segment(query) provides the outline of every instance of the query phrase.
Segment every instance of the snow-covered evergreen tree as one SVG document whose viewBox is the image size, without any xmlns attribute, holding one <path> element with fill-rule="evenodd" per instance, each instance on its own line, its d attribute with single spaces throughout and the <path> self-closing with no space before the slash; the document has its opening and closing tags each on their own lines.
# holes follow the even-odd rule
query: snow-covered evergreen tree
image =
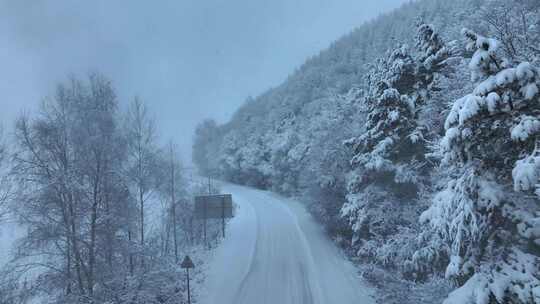
<svg viewBox="0 0 540 304">
<path fill-rule="evenodd" d="M 347 202 L 343 205 L 342 214 L 348 219 L 356 233 L 355 239 L 362 238 L 366 239 L 377 238 L 383 242 L 387 234 L 395 233 L 399 229 L 386 227 L 393 224 L 399 227 L 410 227 L 403 214 L 403 200 L 409 200 L 404 204 L 414 208 L 415 202 L 426 183 L 425 179 L 429 165 L 424 161 L 427 150 L 426 137 L 433 138 L 429 126 L 436 125 L 432 121 L 439 119 L 440 113 L 433 114 L 431 110 L 443 108 L 445 104 L 432 105 L 439 100 L 431 100 L 446 72 L 447 60 L 453 55 L 432 25 L 420 24 L 417 30 L 416 45 L 417 53 L 414 57 L 404 45 L 396 49 L 384 60 L 377 60 L 367 79 L 367 94 L 360 102 L 366 105 L 368 115 L 364 130 L 360 136 L 351 139 L 345 143 L 352 148 L 354 155 L 351 161 L 353 169 L 349 176 Z M 384 230 L 382 237 L 373 236 L 374 230 Z M 382 220 L 385 227 L 376 228 Z"/>
<path fill-rule="evenodd" d="M 538 257 L 539 220 L 538 215 L 540 208 L 537 197 L 508 191 L 513 181 L 515 191 L 534 191 L 533 183 L 538 182 L 535 142 L 539 133 L 537 119 L 540 115 L 539 69 L 525 62 L 513 67 L 501 56 L 498 40 L 483 37 L 469 30 L 463 30 L 468 50 L 473 53 L 469 66 L 473 82 L 476 86 L 473 92 L 455 101 L 445 123 L 446 133 L 440 144 L 444 156 L 442 165 L 449 174 L 450 178 L 446 187 L 434 196 L 432 206 L 421 215 L 421 222 L 427 223 L 437 237 L 444 239 L 437 249 L 448 254 L 449 260 L 445 276 L 463 286 L 451 294 L 445 303 L 472 303 L 477 304 L 500 303 L 537 303 L 540 299 L 540 282 L 537 275 L 540 271 L 540 261 Z"/>
<path fill-rule="evenodd" d="M 419 127 L 417 133 L 422 135 L 422 137 L 428 141 L 436 141 L 440 136 L 444 119 L 444 112 L 447 107 L 448 94 L 459 88 L 460 83 L 456 76 L 456 72 L 461 62 L 455 41 L 447 43 L 442 39 L 440 34 L 432 24 L 420 23 L 417 28 L 417 33 L 415 41 L 417 53 L 416 57 L 417 65 L 417 82 L 415 88 L 417 93 L 420 97 L 416 106 L 416 116 Z"/>
<path fill-rule="evenodd" d="M 398 197 L 414 200 L 419 186 L 419 173 L 425 147 L 416 133 L 415 106 L 420 97 L 414 91 L 416 80 L 416 68 L 414 58 L 404 45 L 391 52 L 385 60 L 378 60 L 367 80 L 369 90 L 360 102 L 365 103 L 367 110 L 367 120 L 360 136 L 347 140 L 346 145 L 354 152 L 350 163 L 353 169 L 348 175 L 347 200 L 342 209 L 342 216 L 348 219 L 353 231 L 353 243 L 362 240 L 357 245 L 359 255 L 378 255 L 375 251 L 388 236 L 397 232 L 404 223 Z"/>
<path fill-rule="evenodd" d="M 417 58 L 420 62 L 419 69 L 419 74 L 425 75 L 427 82 L 431 82 L 433 78 L 433 72 L 438 71 L 444 66 L 443 62 L 450 56 L 450 51 L 445 44 L 440 35 L 431 24 L 420 23 L 418 27 L 415 43 L 419 53 Z"/>
</svg>

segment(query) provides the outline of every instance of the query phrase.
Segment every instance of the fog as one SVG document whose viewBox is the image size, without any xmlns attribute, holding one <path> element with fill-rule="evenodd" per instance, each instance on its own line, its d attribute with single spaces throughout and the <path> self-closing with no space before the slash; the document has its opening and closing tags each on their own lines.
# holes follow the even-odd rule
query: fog
<svg viewBox="0 0 540 304">
<path fill-rule="evenodd" d="M 266 1 L 262 0 L 144 1 L 104 1 L 0 1 L 0 121 L 9 130 L 15 117 L 24 111 L 35 111 L 41 99 L 53 93 L 55 85 L 72 74 L 83 77 L 90 72 L 100 72 L 113 81 L 121 102 L 125 103 L 137 95 L 149 104 L 158 123 L 163 142 L 172 139 L 179 145 L 185 161 L 190 161 L 192 133 L 197 123 L 208 116 L 224 123 L 248 96 L 255 96 L 272 86 L 278 85 L 308 57 L 316 54 L 332 42 L 374 16 L 398 6 L 404 0 L 288 0 Z"/>
</svg>

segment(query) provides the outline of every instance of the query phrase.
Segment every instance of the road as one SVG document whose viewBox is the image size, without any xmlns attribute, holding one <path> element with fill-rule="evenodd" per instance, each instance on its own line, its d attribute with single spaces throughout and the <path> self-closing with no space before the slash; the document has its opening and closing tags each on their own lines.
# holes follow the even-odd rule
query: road
<svg viewBox="0 0 540 304">
<path fill-rule="evenodd" d="M 272 193 L 234 185 L 222 184 L 223 193 L 231 193 L 237 208 L 236 217 L 230 221 L 227 237 L 216 251 L 209 266 L 209 275 L 202 293 L 206 295 L 200 301 L 204 304 L 370 304 L 374 303 L 369 290 L 362 282 L 352 265 L 334 245 L 321 228 L 298 202 L 283 198 Z"/>
</svg>

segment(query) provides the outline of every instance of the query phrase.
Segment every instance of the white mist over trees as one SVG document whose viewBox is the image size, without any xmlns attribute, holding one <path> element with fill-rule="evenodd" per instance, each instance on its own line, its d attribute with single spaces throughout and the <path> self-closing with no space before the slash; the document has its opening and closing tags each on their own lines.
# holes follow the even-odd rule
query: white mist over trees
<svg viewBox="0 0 540 304">
<path fill-rule="evenodd" d="M 305 63 L 281 85 L 246 103 L 227 124 L 219 125 L 212 121 L 202 123 L 196 133 L 193 153 L 195 162 L 203 173 L 235 182 L 273 190 L 301 198 L 341 246 L 363 265 L 369 265 L 363 276 L 380 289 L 379 294 L 384 303 L 414 303 L 427 298 L 434 302 L 482 304 L 495 303 L 540 303 L 540 155 L 540 54 L 538 47 L 540 36 L 540 2 L 529 0 L 487 0 L 465 1 L 424 0 L 410 3 L 357 29 Z M 403 286 L 401 292 L 388 289 L 397 281 Z M 410 293 L 410 285 L 423 294 Z M 455 289 L 449 295 L 445 286 Z"/>
<path fill-rule="evenodd" d="M 4 210 L 8 197 L 8 190 L 9 184 L 7 180 L 7 173 L 6 169 L 7 157 L 7 153 L 4 136 L 4 132 L 2 126 L 0 126 L 0 222 L 3 218 Z"/>
<path fill-rule="evenodd" d="M 17 242 L 13 259 L 3 268 L 0 283 L 0 303 L 25 303 L 31 299 L 56 303 L 183 303 L 185 288 L 182 273 L 177 264 L 180 253 L 201 251 L 201 228 L 186 220 L 193 217 L 193 194 L 206 192 L 206 187 L 187 181 L 174 144 L 161 149 L 157 140 L 158 132 L 147 107 L 141 100 L 135 99 L 124 113 L 119 108 L 119 102 L 111 82 L 99 74 L 93 74 L 84 80 L 73 78 L 57 87 L 55 95 L 42 103 L 39 113 L 32 115 L 23 115 L 17 120 L 10 151 L 2 150 L 2 161 L 11 160 L 8 168 L 6 163 L 1 172 L 12 180 L 9 200 L 5 200 L 4 187 L 0 197 L 10 213 L 27 232 Z"/>
</svg>

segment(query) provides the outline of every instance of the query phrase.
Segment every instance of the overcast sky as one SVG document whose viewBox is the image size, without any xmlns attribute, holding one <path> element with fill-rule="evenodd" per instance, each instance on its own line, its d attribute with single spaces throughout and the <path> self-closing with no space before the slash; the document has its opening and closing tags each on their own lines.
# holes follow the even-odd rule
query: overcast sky
<svg viewBox="0 0 540 304">
<path fill-rule="evenodd" d="M 0 0 L 0 120 L 6 128 L 10 128 L 15 117 L 23 111 L 33 111 L 43 97 L 52 95 L 55 85 L 71 74 L 83 76 L 92 71 L 100 72 L 112 80 L 123 104 L 137 94 L 148 103 L 158 122 L 162 142 L 172 139 L 181 147 L 185 162 L 189 161 L 192 136 L 196 124 L 204 118 L 213 118 L 221 122 L 226 121 L 248 96 L 256 96 L 269 87 L 277 85 L 309 56 L 314 55 L 361 23 L 397 6 L 406 0 L 224 0 L 114 1 L 110 0 L 90 1 Z"/>
</svg>

